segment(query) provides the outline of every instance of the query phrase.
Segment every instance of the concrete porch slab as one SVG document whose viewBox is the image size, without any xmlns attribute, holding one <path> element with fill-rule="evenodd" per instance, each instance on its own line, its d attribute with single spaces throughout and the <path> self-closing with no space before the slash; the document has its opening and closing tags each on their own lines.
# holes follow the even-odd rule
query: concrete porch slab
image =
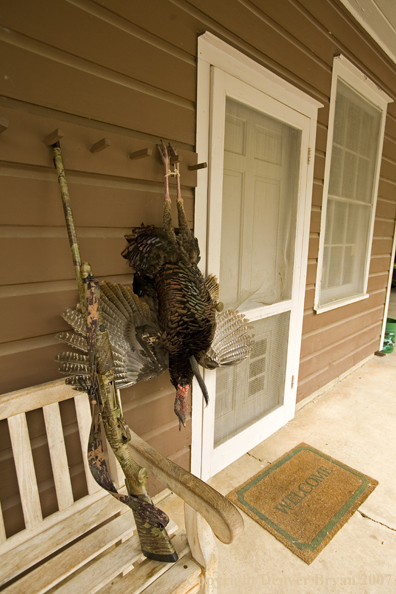
<svg viewBox="0 0 396 594">
<path fill-rule="evenodd" d="M 331 456 L 379 481 L 379 485 L 312 563 L 307 565 L 264 529 L 243 513 L 246 530 L 230 545 L 219 544 L 219 567 L 218 594 L 251 592 L 274 594 L 325 594 L 329 593 L 356 594 L 396 594 L 396 440 L 395 436 L 396 418 L 396 351 L 383 357 L 375 356 L 340 382 L 298 410 L 294 419 L 276 433 L 211 479 L 209 483 L 224 495 L 301 442 L 305 442 Z M 396 293 L 394 289 L 388 317 L 396 317 Z"/>
</svg>

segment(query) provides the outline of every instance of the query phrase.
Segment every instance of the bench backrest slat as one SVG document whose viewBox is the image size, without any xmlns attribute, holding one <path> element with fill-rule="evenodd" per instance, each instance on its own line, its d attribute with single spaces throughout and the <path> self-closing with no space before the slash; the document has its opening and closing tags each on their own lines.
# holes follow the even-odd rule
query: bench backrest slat
<svg viewBox="0 0 396 594">
<path fill-rule="evenodd" d="M 70 476 L 62 425 L 59 404 L 56 402 L 43 407 L 43 412 L 46 429 L 48 444 L 55 487 L 59 510 L 65 510 L 74 503 L 71 479 Z"/>
<path fill-rule="evenodd" d="M 91 423 L 91 409 L 87 393 L 78 393 L 62 382 L 53 382 L 49 384 L 0 396 L 0 418 L 7 420 L 13 460 L 24 521 L 25 529 L 7 538 L 6 505 L 0 506 L 0 555 L 46 531 L 63 517 L 71 519 L 83 509 L 106 495 L 91 475 L 86 454 Z M 26 414 L 41 408 L 43 414 L 45 435 L 40 443 L 48 447 L 50 466 L 54 483 L 58 511 L 44 518 L 40 500 L 39 481 L 37 477 L 32 448 L 37 446 L 37 441 L 29 435 L 29 431 Z M 72 478 L 66 446 L 65 432 L 63 428 L 61 410 L 59 402 L 73 399 L 88 495 L 81 500 L 74 501 Z M 35 462 L 39 464 L 39 471 L 43 477 L 43 471 L 48 474 L 49 469 L 46 465 L 44 449 Z M 116 471 L 116 479 L 120 470 L 113 461 L 110 466 Z M 113 455 L 110 450 L 107 455 Z"/>
<path fill-rule="evenodd" d="M 74 397 L 77 419 L 83 455 L 83 460 L 87 484 L 88 492 L 90 495 L 96 492 L 101 488 L 94 480 L 90 471 L 87 455 L 87 448 L 91 424 L 91 410 L 89 400 L 86 393 L 80 393 Z"/>
<path fill-rule="evenodd" d="M 40 500 L 34 465 L 26 417 L 25 413 L 20 413 L 9 418 L 8 423 L 15 465 L 25 524 L 26 529 L 31 529 L 42 521 L 42 516 Z"/>
</svg>

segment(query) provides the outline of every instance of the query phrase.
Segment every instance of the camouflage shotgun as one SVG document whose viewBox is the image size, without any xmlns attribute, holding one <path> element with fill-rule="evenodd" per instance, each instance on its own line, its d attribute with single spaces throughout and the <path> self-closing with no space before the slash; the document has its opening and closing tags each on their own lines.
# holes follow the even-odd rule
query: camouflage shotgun
<svg viewBox="0 0 396 594">
<path fill-rule="evenodd" d="M 90 371 L 90 382 L 84 385 L 81 377 L 81 385 L 90 397 L 93 417 L 88 447 L 88 456 L 91 473 L 99 485 L 132 509 L 135 520 L 143 554 L 149 558 L 165 562 L 175 562 L 178 558 L 165 528 L 169 520 L 163 512 L 154 506 L 146 490 L 147 472 L 134 461 L 127 446 L 130 436 L 129 429 L 124 420 L 121 409 L 119 395 L 115 382 L 113 355 L 100 305 L 101 290 L 98 282 L 93 276 L 89 264 L 81 262 L 60 144 L 57 142 L 52 145 L 55 165 L 57 172 L 68 235 L 79 293 L 81 311 L 86 315 L 87 324 L 86 329 L 87 349 Z M 119 493 L 109 475 L 104 457 L 101 432 L 100 417 L 101 417 L 107 439 L 123 471 L 128 494 Z"/>
</svg>

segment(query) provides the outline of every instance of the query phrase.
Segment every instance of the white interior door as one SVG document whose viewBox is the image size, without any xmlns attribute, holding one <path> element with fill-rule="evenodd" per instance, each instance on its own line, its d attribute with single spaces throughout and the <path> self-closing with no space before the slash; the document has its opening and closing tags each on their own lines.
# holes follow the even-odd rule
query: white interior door
<svg viewBox="0 0 396 594">
<path fill-rule="evenodd" d="M 300 350 L 303 296 L 306 262 L 302 261 L 308 230 L 306 223 L 308 152 L 311 119 L 238 79 L 212 66 L 210 166 L 208 218 L 207 271 L 218 275 L 220 285 L 220 298 L 226 308 L 239 309 L 249 318 L 255 338 L 255 345 L 249 359 L 235 367 L 205 372 L 205 379 L 212 401 L 203 413 L 201 476 L 207 479 L 266 438 L 293 417 Z"/>
</svg>

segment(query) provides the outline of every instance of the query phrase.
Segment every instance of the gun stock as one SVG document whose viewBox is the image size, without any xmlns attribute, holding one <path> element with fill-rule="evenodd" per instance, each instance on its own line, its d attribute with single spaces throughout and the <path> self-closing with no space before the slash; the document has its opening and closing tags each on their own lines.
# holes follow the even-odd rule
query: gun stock
<svg viewBox="0 0 396 594">
<path fill-rule="evenodd" d="M 58 174 L 58 179 L 72 257 L 82 311 L 86 313 L 87 321 L 87 341 L 91 372 L 90 386 L 87 390 L 93 406 L 93 419 L 88 447 L 88 455 L 91 472 L 98 484 L 132 509 L 143 553 L 146 557 L 165 562 L 175 562 L 178 558 L 165 527 L 168 522 L 167 515 L 154 506 L 146 490 L 147 472 L 134 461 L 127 446 L 130 436 L 129 431 L 122 414 L 119 396 L 115 383 L 113 355 L 105 324 L 100 309 L 100 291 L 99 284 L 93 276 L 89 264 L 81 261 L 60 144 L 58 141 L 52 145 L 55 166 Z M 118 493 L 109 475 L 104 457 L 99 419 L 99 414 L 102 419 L 106 437 L 124 473 L 128 495 Z"/>
</svg>

